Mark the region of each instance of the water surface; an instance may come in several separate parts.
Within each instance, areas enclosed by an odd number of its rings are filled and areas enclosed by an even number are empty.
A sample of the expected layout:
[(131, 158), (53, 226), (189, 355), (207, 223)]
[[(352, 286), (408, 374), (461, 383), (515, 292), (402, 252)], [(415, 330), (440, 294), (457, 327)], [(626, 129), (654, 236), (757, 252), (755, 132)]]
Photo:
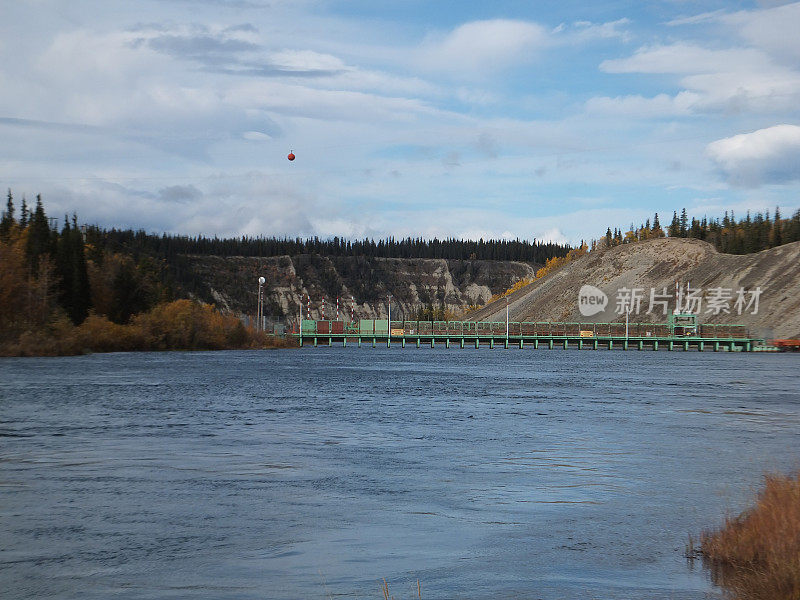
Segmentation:
[(266, 352), (107, 354), (82, 357), (0, 360), (0, 598), (381, 598), (377, 580), (386, 577), (396, 598), (411, 598), (420, 579), (424, 598), (659, 599), (719, 598), (704, 572), (682, 558), (688, 533), (719, 523), (726, 510), (742, 510), (765, 471), (800, 467), (800, 391), (797, 356), (717, 353), (508, 350), (307, 348)]

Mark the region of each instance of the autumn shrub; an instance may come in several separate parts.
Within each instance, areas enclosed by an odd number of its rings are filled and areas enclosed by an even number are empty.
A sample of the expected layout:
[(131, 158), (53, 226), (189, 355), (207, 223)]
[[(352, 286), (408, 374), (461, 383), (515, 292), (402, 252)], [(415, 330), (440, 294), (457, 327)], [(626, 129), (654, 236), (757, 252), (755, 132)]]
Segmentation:
[(248, 328), (235, 316), (221, 314), (214, 306), (187, 300), (178, 300), (156, 306), (147, 312), (136, 315), (127, 326), (114, 323), (104, 316), (91, 313), (80, 326), (75, 326), (63, 313), (55, 313), (53, 319), (45, 326), (29, 328), (12, 340), (0, 341), (0, 355), (13, 356), (42, 356), (71, 355), (92, 352), (103, 352), (149, 350), (210, 350), (291, 347), (298, 345), (293, 339), (276, 336)]
[(156, 306), (151, 311), (135, 316), (131, 325), (140, 330), (146, 345), (155, 349), (168, 349), (173, 348), (207, 350), (229, 349), (236, 338), (242, 339), (240, 321), (236, 317), (220, 314), (213, 306), (184, 299)]
[(91, 313), (80, 326), (75, 328), (72, 337), (81, 349), (96, 352), (131, 351), (145, 349), (144, 339), (140, 330), (136, 327), (116, 324), (104, 316)]
[(728, 517), (721, 529), (704, 532), (701, 536), (701, 554), (712, 571), (715, 581), (723, 587), (731, 597), (741, 600), (800, 600), (800, 473), (792, 476), (766, 475), (763, 489), (759, 493), (754, 507), (735, 517)]

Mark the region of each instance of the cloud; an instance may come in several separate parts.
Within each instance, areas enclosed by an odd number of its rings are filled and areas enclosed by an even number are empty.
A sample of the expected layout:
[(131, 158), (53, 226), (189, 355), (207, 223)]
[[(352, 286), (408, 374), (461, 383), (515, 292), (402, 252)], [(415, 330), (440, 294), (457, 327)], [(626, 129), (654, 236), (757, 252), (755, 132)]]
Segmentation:
[(800, 22), (800, 3), (797, 2), (764, 10), (741, 11), (725, 16), (722, 21), (738, 30), (739, 35), (751, 45), (767, 51), (774, 57), (787, 63), (795, 62), (800, 59), (800, 39), (797, 34), (797, 27)]
[(667, 45), (645, 46), (640, 48), (631, 56), (626, 58), (605, 60), (600, 65), (601, 70), (608, 73), (688, 74), (704, 73), (746, 68), (760, 68), (769, 62), (762, 52), (752, 49), (728, 49), (718, 50), (704, 48), (698, 45), (685, 43)]
[(782, 124), (752, 132), (718, 140), (707, 145), (707, 153), (731, 184), (744, 187), (757, 187), (764, 184), (780, 184), (800, 180), (800, 126), (786, 124)]
[(671, 45), (651, 46), (640, 48), (631, 57), (603, 61), (600, 66), (603, 72), (625, 74), (641, 73), (648, 74), (672, 74), (680, 76), (679, 83), (686, 89), (674, 97), (672, 104), (661, 101), (668, 114), (676, 107), (694, 112), (707, 112), (712, 111), (736, 114), (752, 111), (757, 112), (780, 112), (793, 111), (800, 100), (800, 72), (789, 67), (777, 64), (763, 51), (753, 48), (711, 49), (688, 43), (677, 43)]
[(699, 100), (698, 94), (684, 91), (674, 96), (659, 94), (653, 97), (646, 97), (639, 95), (632, 95), (613, 97), (595, 97), (588, 100), (585, 105), (586, 111), (591, 114), (599, 114), (623, 116), (627, 118), (655, 118), (662, 117), (683, 116), (691, 114)]
[(583, 20), (574, 22), (569, 25), (562, 23), (552, 31), (555, 34), (560, 34), (564, 43), (586, 42), (597, 40), (619, 39), (625, 42), (632, 37), (627, 27), (632, 22), (626, 18), (622, 18), (617, 20), (603, 23), (597, 23)]
[(476, 75), (483, 76), (493, 72), (529, 62), (535, 58), (538, 51), (547, 43), (548, 34), (542, 26), (533, 22), (516, 20), (497, 19), (465, 23), (443, 37), (429, 39), (422, 45), (417, 60), (420, 67), (426, 70), (439, 71), (463, 75)]
[(173, 185), (159, 190), (158, 195), (158, 199), (171, 203), (185, 203), (202, 198), (202, 193), (193, 185)]

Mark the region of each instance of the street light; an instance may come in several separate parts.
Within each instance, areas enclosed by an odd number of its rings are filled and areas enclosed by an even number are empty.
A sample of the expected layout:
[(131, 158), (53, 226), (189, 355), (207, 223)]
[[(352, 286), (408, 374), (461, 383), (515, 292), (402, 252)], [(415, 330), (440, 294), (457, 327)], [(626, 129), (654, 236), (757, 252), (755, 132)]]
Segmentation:
[(263, 319), (263, 286), (267, 280), (262, 276), (258, 279), (258, 294), (257, 317), (257, 321), (256, 330), (260, 331), (263, 327), (262, 321)]

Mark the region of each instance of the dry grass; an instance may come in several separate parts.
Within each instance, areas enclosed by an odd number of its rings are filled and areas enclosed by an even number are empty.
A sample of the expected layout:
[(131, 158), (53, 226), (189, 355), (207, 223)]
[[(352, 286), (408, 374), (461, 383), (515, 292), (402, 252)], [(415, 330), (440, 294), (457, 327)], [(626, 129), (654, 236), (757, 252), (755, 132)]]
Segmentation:
[(763, 489), (759, 492), (755, 506), (736, 517), (728, 517), (723, 527), (718, 530), (704, 532), (700, 539), (700, 552), (706, 564), (711, 570), (714, 581), (725, 589), (731, 597), (743, 600), (800, 600), (800, 473), (790, 476), (766, 475)]
[[(387, 583), (385, 577), (380, 584), (381, 591), (383, 596), (384, 600), (394, 600), (394, 596), (390, 595), (388, 583)], [(416, 588), (418, 600), (422, 600), (421, 584), (418, 579)]]

